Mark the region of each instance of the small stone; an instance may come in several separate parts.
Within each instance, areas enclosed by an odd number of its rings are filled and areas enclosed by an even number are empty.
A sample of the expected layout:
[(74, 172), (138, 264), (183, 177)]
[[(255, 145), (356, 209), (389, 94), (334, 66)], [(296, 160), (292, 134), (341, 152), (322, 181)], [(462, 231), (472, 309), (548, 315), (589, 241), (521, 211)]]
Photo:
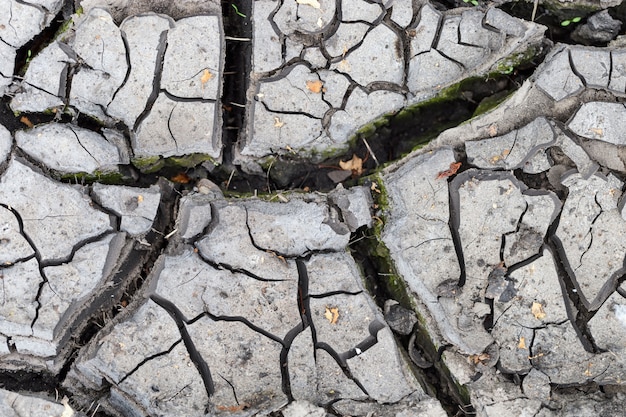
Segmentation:
[(587, 45), (596, 45), (600, 46), (616, 38), (619, 31), (622, 26), (622, 22), (614, 18), (610, 15), (608, 10), (605, 9), (593, 15), (587, 19), (587, 22), (577, 27), (573, 32), (571, 36), (574, 41)]
[(393, 300), (387, 300), (385, 303), (385, 312), (384, 314), (385, 320), (392, 330), (403, 335), (410, 335), (414, 327), (417, 322), (417, 317), (414, 312), (403, 307)]

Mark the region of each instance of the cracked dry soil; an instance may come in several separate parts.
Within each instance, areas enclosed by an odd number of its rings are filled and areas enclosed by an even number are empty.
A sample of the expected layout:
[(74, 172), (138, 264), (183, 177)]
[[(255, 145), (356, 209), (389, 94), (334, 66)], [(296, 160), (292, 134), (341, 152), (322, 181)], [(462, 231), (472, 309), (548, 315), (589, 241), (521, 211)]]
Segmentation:
[[(0, 407), (6, 415), (171, 416), (186, 415), (274, 416), (615, 415), (622, 413), (626, 327), (624, 179), (626, 164), (621, 128), (625, 119), (626, 53), (622, 48), (553, 45), (541, 25), (509, 15), (492, 4), (459, 9), (425, 1), (340, 0), (174, 3), (40, 0), (0, 3), (0, 86), (4, 98), (0, 130), (0, 285)], [(538, 21), (550, 13), (545, 4)]]

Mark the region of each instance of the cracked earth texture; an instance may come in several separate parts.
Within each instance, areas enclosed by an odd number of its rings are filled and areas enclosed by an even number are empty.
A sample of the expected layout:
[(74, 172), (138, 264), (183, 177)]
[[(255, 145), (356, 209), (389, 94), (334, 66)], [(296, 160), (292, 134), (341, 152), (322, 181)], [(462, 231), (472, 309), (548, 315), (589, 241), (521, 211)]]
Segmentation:
[[(0, 408), (4, 416), (303, 416), (618, 415), (623, 413), (626, 348), (626, 212), (625, 208), (626, 144), (621, 129), (626, 119), (626, 49), (555, 44), (545, 39), (544, 26), (510, 16), (495, 7), (444, 10), (424, 0), (259, 0), (237, 7), (227, 2), (82, 1), (76, 14), (70, 2), (5, 0), (0, 5), (0, 92), (23, 126), (0, 125), (0, 370)], [(235, 197), (220, 187), (207, 179), (222, 166), (265, 178), (277, 158), (299, 157), (316, 163), (345, 152), (364, 131), (385, 127), (387, 116), (440, 98), (468, 79), (497, 77), (548, 53), (525, 83), (495, 108), (441, 134), (424, 147), (374, 172), (360, 184), (326, 193), (308, 190)], [(69, 21), (20, 68), (15, 65), (33, 37), (64, 15)], [(168, 168), (202, 167), (205, 176), (173, 181), (152, 174)], [(361, 175), (357, 166), (346, 174)]]

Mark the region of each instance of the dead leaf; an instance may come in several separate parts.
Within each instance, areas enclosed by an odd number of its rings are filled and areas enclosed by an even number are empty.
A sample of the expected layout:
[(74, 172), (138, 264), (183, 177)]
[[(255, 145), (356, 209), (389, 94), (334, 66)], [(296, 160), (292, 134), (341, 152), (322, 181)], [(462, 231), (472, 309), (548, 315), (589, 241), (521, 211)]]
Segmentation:
[(517, 346), (520, 349), (525, 349), (527, 348), (525, 342), (525, 337), (521, 336), (519, 342)]
[(201, 81), (202, 89), (204, 89), (206, 83), (212, 78), (213, 78), (213, 74), (207, 69), (204, 69), (203, 74), (201, 78)]
[(282, 120), (278, 117), (274, 117), (274, 127), (280, 128), (284, 126), (285, 124), (285, 122), (281, 121)]
[(339, 316), (339, 312), (337, 307), (330, 307), (326, 306), (324, 316), (330, 323), (331, 324), (336, 324), (338, 320)]
[(347, 161), (339, 161), (339, 165), (342, 170), (351, 171), (353, 176), (360, 176), (363, 172), (363, 168), (362, 166), (363, 160), (356, 155), (354, 153), (352, 159)]
[(171, 178), (171, 181), (181, 184), (186, 184), (190, 182), (191, 180), (189, 176), (182, 172), (180, 172), (175, 176)]
[(230, 406), (226, 406), (216, 405), (216, 408), (220, 411), (224, 411), (231, 412), (231, 413), (240, 411), (244, 410), (247, 406), (246, 404), (239, 404), (241, 405)]
[(319, 9), (321, 8), (321, 6), (318, 0), (296, 0), (297, 3), (303, 5), (308, 5), (314, 8)]
[(488, 129), (488, 134), (489, 132), (490, 137), (493, 137), (497, 135), (498, 131), (497, 125), (495, 124), (491, 124)]
[(20, 122), (27, 126), (29, 128), (33, 128), (34, 126), (34, 125), (26, 116), (22, 116), (20, 119)]
[(338, 69), (343, 72), (350, 72), (351, 70), (351, 66), (347, 59), (343, 59), (338, 65)]
[(483, 363), (489, 360), (490, 359), (490, 355), (486, 353), (480, 353), (482, 354), (474, 355), (470, 355), (469, 357), (469, 361), (475, 365), (479, 363)]
[(603, 129), (601, 128), (590, 128), (589, 131), (590, 131), (596, 135), (602, 137), (603, 137)]
[(372, 183), (370, 189), (375, 192), (379, 194), (381, 193), (380, 189), (378, 189), (377, 183), (373, 182)]
[(323, 83), (321, 80), (317, 80), (313, 81), (311, 80), (307, 80), (306, 82), (306, 86), (308, 90), (314, 93), (319, 93), (322, 91)]
[(138, 203), (142, 203), (144, 199), (143, 195), (138, 195), (137, 200)]
[(537, 302), (533, 302), (532, 304), (531, 311), (534, 316), (537, 320), (541, 320), (545, 318), (546, 314), (542, 305), (543, 304), (541, 304)]
[(61, 415), (61, 417), (71, 417), (75, 415), (75, 413), (71, 406), (69, 404), (69, 400), (67, 396), (64, 396), (62, 400), (61, 401), (62, 406), (63, 404), (64, 409)]
[(456, 162), (458, 163), (452, 163), (450, 164), (450, 168), (447, 170), (442, 171), (437, 175), (436, 179), (441, 179), (449, 177), (456, 174), (459, 169), (461, 166), (461, 162)]

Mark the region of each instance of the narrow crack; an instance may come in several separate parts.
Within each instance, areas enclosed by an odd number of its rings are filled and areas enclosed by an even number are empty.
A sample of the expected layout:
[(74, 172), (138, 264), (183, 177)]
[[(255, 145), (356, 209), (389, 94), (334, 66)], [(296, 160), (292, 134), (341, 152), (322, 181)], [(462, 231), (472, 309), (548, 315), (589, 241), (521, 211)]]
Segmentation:
[(130, 49), (127, 36), (124, 30), (120, 30), (121, 38), (124, 46), (127, 69), (124, 79), (120, 85), (116, 89), (108, 103), (106, 107), (107, 111), (108, 108), (115, 99), (117, 95), (126, 85), (130, 77), (131, 71), (132, 71), (130, 55)]
[(212, 376), (209, 368), (206, 362), (202, 356), (197, 350), (186, 328), (186, 320), (180, 310), (170, 301), (153, 293), (149, 298), (168, 312), (178, 327), (182, 340), (189, 355), (190, 359), (198, 371), (205, 387), (206, 392), (209, 398), (215, 393), (215, 388)]
[(585, 88), (587, 88), (587, 82), (583, 76), (579, 73), (574, 64), (572, 55), (570, 49), (567, 50), (569, 64), (573, 73), (576, 75), (584, 87)]
[(159, 352), (155, 354), (147, 356), (141, 361), (131, 370), (124, 375), (116, 384), (118, 386), (122, 384), (125, 380), (131, 376), (137, 371), (144, 365), (148, 362), (154, 359), (170, 354), (175, 347), (179, 345), (182, 341), (182, 339), (179, 339), (173, 343), (168, 349), (162, 352)]
[(160, 35), (159, 45), (155, 62), (156, 62), (154, 74), (153, 89), (146, 103), (146, 106), (142, 112), (138, 116), (132, 129), (133, 131), (137, 131), (142, 122), (145, 120), (150, 113), (154, 104), (158, 98), (160, 90), (160, 85), (163, 69), (164, 59), (168, 44), (167, 43), (167, 39), (168, 31), (163, 31)]
[(449, 227), (451, 234), (460, 269), (460, 274), (458, 282), (458, 287), (464, 287), (466, 280), (466, 272), (463, 248), (460, 236), (460, 203), (459, 188), (461, 184), (465, 179), (457, 176), (453, 179), (448, 181), (449, 195)]

